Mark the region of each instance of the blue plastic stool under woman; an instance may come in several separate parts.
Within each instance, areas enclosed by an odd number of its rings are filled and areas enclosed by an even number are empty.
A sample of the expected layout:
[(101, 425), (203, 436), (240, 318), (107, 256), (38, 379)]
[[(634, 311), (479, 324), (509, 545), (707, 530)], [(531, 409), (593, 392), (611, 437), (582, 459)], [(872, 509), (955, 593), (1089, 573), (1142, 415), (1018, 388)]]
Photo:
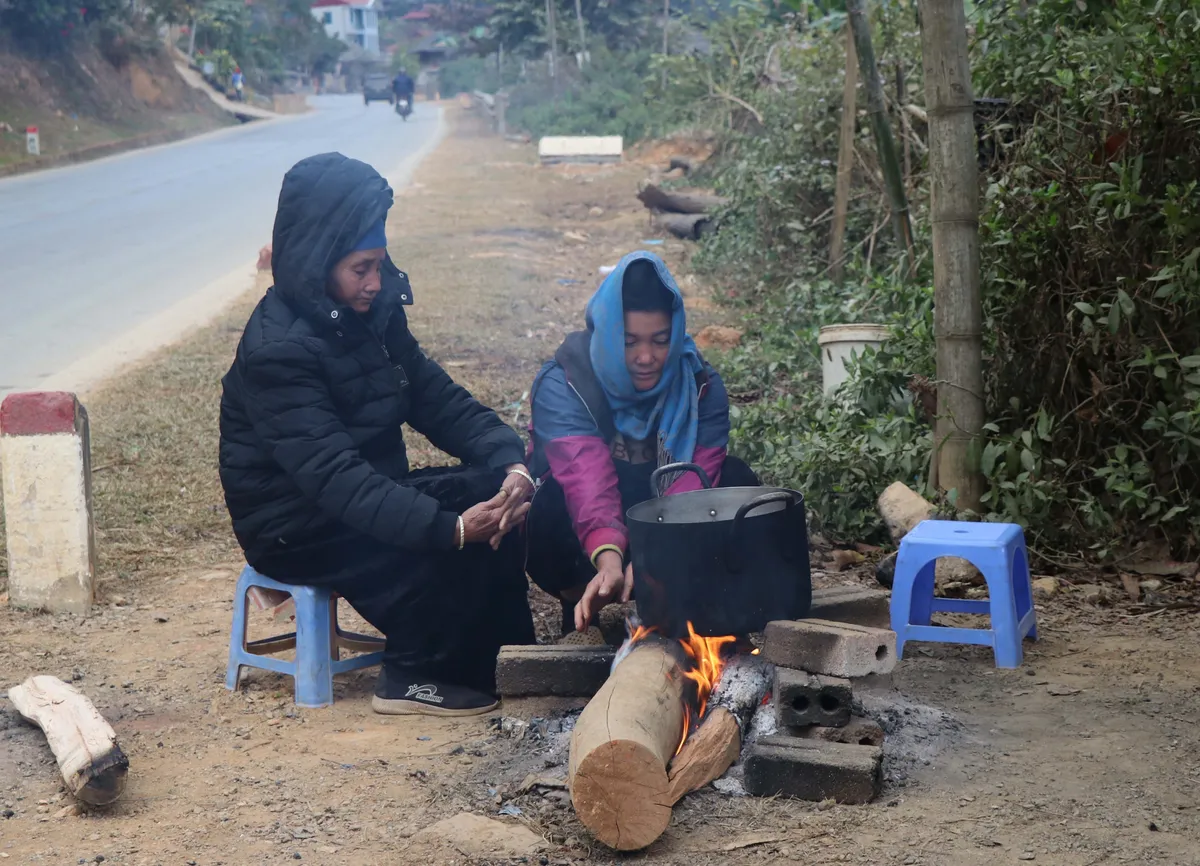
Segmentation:
[[(332, 675), (381, 664), (384, 639), (341, 631), (337, 622), (337, 596), (325, 589), (280, 583), (262, 575), (247, 564), (240, 575), (235, 593), (226, 686), (230, 691), (238, 688), (242, 666), (261, 668), (292, 676), (294, 680), (295, 704), (304, 707), (322, 707), (334, 703)], [(248, 591), (255, 586), (290, 593), (295, 603), (296, 632), (250, 642), (246, 640)], [(268, 655), (295, 648), (295, 661), (272, 658)], [(339, 658), (341, 649), (367, 653), (343, 660)]]
[[(891, 603), (891, 624), (897, 636), (897, 656), (902, 658), (905, 643), (912, 640), (992, 646), (998, 668), (1018, 668), (1023, 660), (1023, 638), (1037, 639), (1036, 622), (1026, 547), (1021, 526), (1012, 524), (925, 520), (902, 539), (896, 564)], [(963, 558), (979, 569), (986, 581), (990, 598), (974, 600), (935, 597), (935, 566), (937, 559), (948, 556)], [(936, 612), (990, 615), (991, 627), (986, 629), (931, 626), (931, 615)]]

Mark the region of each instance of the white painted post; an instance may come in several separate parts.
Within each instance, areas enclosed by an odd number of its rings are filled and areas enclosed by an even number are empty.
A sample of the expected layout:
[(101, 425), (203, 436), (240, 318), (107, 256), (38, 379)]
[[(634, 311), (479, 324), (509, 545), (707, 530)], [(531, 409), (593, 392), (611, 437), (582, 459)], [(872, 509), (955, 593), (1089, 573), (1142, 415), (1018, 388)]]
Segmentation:
[(91, 499), (89, 430), (86, 411), (73, 394), (65, 392), (31, 392), (8, 395), (0, 405), (0, 469), (7, 544), (10, 605), (16, 607), (87, 615), (94, 600), (94, 534)]
[(40, 137), (38, 128), (35, 126), (28, 126), (26, 130), (27, 153), (34, 156), (40, 155)]

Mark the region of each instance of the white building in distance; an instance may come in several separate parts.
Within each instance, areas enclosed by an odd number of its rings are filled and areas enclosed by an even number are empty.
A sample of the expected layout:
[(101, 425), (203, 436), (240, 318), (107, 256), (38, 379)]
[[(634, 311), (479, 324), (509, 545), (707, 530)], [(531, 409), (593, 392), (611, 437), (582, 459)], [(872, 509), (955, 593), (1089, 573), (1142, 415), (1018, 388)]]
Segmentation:
[(327, 34), (342, 41), (351, 46), (355, 46), (372, 55), (379, 55), (380, 51), (377, 0), (316, 0), (310, 8), (313, 15), (324, 27)]

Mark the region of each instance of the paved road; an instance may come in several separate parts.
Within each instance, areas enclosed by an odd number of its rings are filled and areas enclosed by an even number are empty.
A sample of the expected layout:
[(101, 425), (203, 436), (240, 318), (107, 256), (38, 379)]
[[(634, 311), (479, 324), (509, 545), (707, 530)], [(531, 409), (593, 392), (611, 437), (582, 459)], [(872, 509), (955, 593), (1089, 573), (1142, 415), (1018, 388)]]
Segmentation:
[(251, 260), (269, 238), (282, 174), (307, 155), (335, 150), (369, 162), (387, 176), (436, 135), (437, 108), (421, 104), (405, 123), (383, 102), (365, 108), (359, 96), (324, 96), (310, 100), (317, 110), (297, 118), (253, 123), (235, 130), (107, 160), (0, 181), (0, 392), (37, 387), (39, 382)]

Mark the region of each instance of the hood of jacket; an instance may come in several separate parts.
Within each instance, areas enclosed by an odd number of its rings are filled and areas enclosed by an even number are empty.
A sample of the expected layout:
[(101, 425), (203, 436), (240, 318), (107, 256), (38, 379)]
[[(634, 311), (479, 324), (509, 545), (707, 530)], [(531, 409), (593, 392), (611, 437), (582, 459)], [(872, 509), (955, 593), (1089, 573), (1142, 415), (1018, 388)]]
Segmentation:
[[(309, 157), (297, 163), (285, 175), (280, 193), (272, 236), (272, 267), (275, 291), (299, 314), (332, 325), (350, 309), (333, 301), (326, 291), (329, 272), (377, 222), (384, 219), (393, 202), (393, 191), (381, 175), (370, 165), (335, 152)], [(412, 303), (412, 293), (407, 276), (386, 255), (382, 268), (382, 287), (373, 309)]]

